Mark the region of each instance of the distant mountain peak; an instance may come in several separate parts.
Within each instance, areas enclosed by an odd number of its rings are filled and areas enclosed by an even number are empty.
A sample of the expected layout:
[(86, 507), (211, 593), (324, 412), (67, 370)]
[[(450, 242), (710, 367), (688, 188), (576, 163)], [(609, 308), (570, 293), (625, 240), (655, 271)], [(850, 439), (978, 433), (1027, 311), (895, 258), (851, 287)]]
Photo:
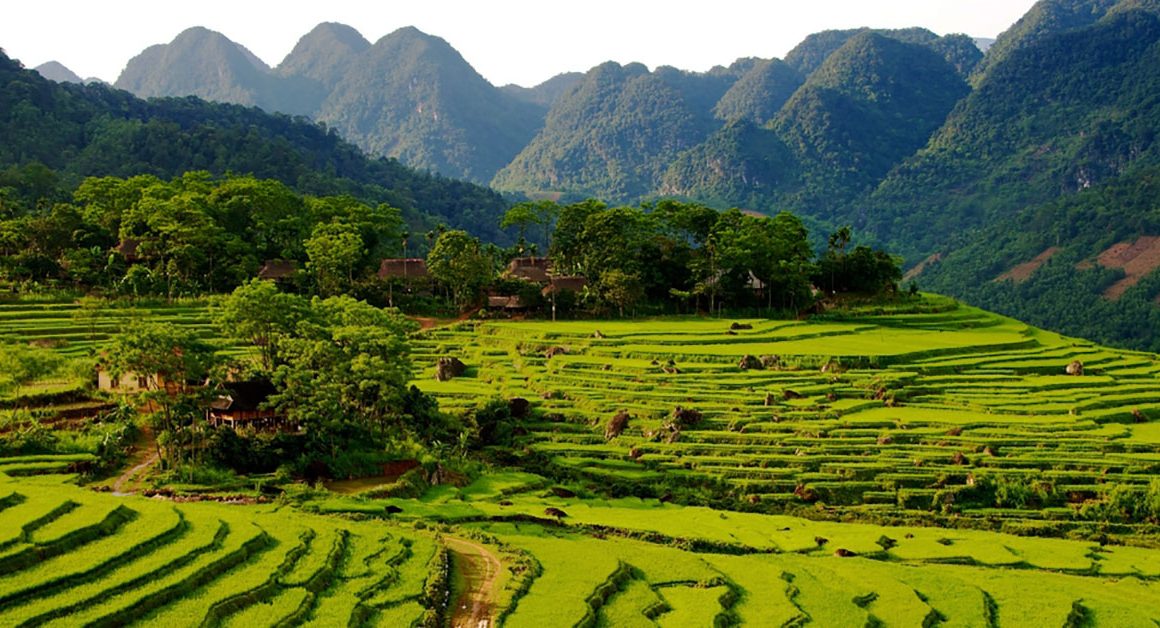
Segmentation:
[(45, 78), (60, 83), (84, 83), (81, 77), (62, 64), (56, 61), (49, 61), (33, 69)]
[(352, 27), (340, 23), (324, 22), (315, 27), (298, 41), (293, 49), (283, 60), (276, 70), (283, 76), (298, 76), (310, 78), (331, 88), (339, 80), (346, 69), (356, 61), (357, 57), (371, 47), (371, 43)]

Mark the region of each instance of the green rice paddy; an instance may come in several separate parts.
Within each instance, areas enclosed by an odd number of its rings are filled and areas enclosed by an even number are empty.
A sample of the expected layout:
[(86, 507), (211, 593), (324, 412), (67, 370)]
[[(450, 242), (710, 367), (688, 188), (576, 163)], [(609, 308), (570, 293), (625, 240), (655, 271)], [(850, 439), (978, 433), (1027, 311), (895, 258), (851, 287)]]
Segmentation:
[[(466, 410), (487, 399), (521, 397), (532, 402), (538, 418), (524, 421), (518, 450), (528, 464), (522, 470), (494, 470), (463, 486), (436, 486), (420, 499), (375, 499), (354, 492), (317, 497), (303, 510), (284, 504), (189, 503), (95, 492), (77, 486), (69, 470), (87, 454), (0, 458), (0, 625), (419, 626), (440, 605), (424, 589), (439, 578), (440, 535), (451, 534), (487, 543), (506, 563), (494, 617), (507, 626), (883, 625), (888, 626), (1156, 626), (1160, 621), (1160, 544), (1154, 520), (1126, 519), (1093, 523), (1088, 514), (1116, 491), (1146, 492), (1160, 474), (1160, 358), (1066, 338), (932, 296), (915, 307), (805, 321), (686, 318), (629, 321), (471, 322), (420, 332), (413, 341), (419, 386), (435, 395), (447, 411)], [(68, 304), (47, 304), (19, 315), (0, 306), (0, 322), (19, 338), (27, 329), (60, 330), (57, 351), (81, 354), (102, 343), (91, 333), (68, 337)], [(436, 383), (433, 364), (441, 356), (457, 356), (470, 367), (466, 377)], [(673, 430), (667, 425), (678, 406), (700, 411), (701, 421)], [(212, 333), (203, 307), (169, 314)], [(611, 418), (623, 409), (632, 416), (621, 434), (605, 432)], [(1063, 369), (1078, 359), (1085, 374), (1066, 376)]]

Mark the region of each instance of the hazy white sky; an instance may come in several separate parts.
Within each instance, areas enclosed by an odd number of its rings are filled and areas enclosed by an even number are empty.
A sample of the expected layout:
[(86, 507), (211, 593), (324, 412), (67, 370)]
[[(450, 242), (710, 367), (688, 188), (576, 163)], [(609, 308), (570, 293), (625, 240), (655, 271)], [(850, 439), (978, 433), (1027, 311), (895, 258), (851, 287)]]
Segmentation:
[(168, 42), (188, 26), (204, 26), (224, 34), (275, 66), (289, 53), (298, 39), (321, 21), (338, 21), (354, 27), (372, 42), (400, 27), (413, 26), (449, 41), (485, 78), (498, 85), (513, 83), (531, 86), (564, 71), (583, 71), (606, 60), (673, 66), (698, 72), (744, 57), (781, 57), (810, 33), (834, 28), (923, 26), (939, 34), (964, 33), (977, 37), (996, 37), (1030, 8), (1035, 0), (812, 0), (592, 0), (561, 2), (546, 0), (280, 0), (205, 0), (173, 2), (162, 0), (37, 0), (7, 3), (0, 26), (0, 48), (30, 67), (55, 59), (82, 76), (114, 81), (128, 60), (149, 45)]

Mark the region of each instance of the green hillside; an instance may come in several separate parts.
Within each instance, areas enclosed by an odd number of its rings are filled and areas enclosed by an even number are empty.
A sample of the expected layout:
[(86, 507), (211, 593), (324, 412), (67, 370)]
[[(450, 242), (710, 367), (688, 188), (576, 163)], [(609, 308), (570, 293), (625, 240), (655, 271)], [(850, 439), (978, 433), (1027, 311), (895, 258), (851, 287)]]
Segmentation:
[(434, 171), (447, 176), (486, 183), (527, 144), (541, 124), (545, 109), (515, 98), (489, 84), (445, 41), (411, 28), (405, 28), (385, 36), (343, 68), (342, 75), (313, 116), (372, 154), (392, 156), (411, 166)]
[(1154, 68), (1160, 57), (1160, 17), (1135, 10), (1110, 17), (1090, 27), (1045, 38), (1036, 44), (1018, 49), (993, 68), (924, 148), (889, 175), (870, 198), (876, 213), (863, 223), (882, 238), (904, 244), (906, 251), (925, 255), (953, 243), (952, 235), (992, 223), (1024, 208), (1097, 185), (1124, 174), (1134, 163), (1155, 163), (1156, 151), (1153, 133), (1160, 112), (1153, 96), (1158, 88)]
[(682, 151), (702, 142), (713, 128), (712, 108), (736, 78), (727, 70), (698, 75), (663, 67), (651, 72), (642, 64), (605, 63), (589, 71), (582, 82), (558, 100), (549, 112), (542, 130), (492, 181), (496, 189), (529, 192), (560, 192), (620, 200), (643, 197), (656, 189), (668, 163)]
[(372, 159), (333, 132), (305, 120), (234, 105), (211, 104), (194, 98), (141, 100), (125, 92), (94, 84), (85, 86), (54, 83), (0, 55), (0, 136), (0, 168), (5, 168), (3, 186), (15, 213), (38, 205), (66, 199), (82, 178), (89, 176), (130, 177), (146, 173), (170, 180), (192, 170), (204, 170), (214, 174), (245, 173), (264, 179), (276, 179), (305, 194), (323, 195), (350, 194), (371, 203), (385, 202), (411, 213), (429, 216), (416, 218), (419, 224), (443, 223), (464, 227), (500, 242), (507, 238), (496, 227), (507, 203), (494, 192), (474, 185), (414, 171), (391, 159)]

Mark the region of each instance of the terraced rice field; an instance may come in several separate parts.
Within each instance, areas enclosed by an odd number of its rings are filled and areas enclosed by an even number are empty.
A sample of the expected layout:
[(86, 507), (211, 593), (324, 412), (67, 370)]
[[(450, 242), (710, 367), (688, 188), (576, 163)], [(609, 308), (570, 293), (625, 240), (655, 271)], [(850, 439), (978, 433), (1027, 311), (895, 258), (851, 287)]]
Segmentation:
[[(1135, 572), (1095, 577), (1060, 570), (1047, 554), (1070, 544), (1067, 541), (1013, 562), (995, 552), (990, 563), (956, 564), (956, 560), (877, 550), (869, 536), (877, 531), (861, 530), (840, 541), (870, 554), (846, 558), (834, 556), (835, 538), (824, 549), (812, 541), (778, 553), (727, 554), (718, 552), (693, 552), (610, 536), (605, 540), (515, 523), (477, 524), (487, 532), (530, 552), (537, 558), (542, 572), (505, 622), (507, 626), (543, 626), (550, 625), (661, 626), (745, 625), (753, 626), (1054, 626), (1057, 625), (1153, 626), (1159, 615), (1160, 590), (1155, 583), (1154, 567), (1149, 577)], [(998, 539), (1017, 547), (1026, 539)], [(893, 530), (901, 538), (905, 530)]]
[[(861, 315), (822, 321), (671, 319), (607, 322), (483, 322), (423, 332), (415, 343), (417, 362), (432, 365), (439, 356), (457, 356), (469, 366), (467, 376), (437, 383), (428, 369), (417, 384), (438, 397), (443, 408), (471, 407), (484, 397), (523, 397), (543, 410), (545, 420), (527, 425), (526, 443), (555, 473), (635, 495), (634, 486), (662, 480), (710, 488), (731, 508), (775, 512), (785, 506), (823, 506), (831, 512), (921, 516), (931, 511), (960, 518), (1065, 521), (1116, 484), (1142, 490), (1159, 476), (1160, 360), (1156, 355), (1108, 349), (929, 296), (919, 311)], [(971, 496), (999, 482), (1036, 487), (1041, 503), (1014, 498), (1000, 504), (976, 504)], [(665, 426), (676, 407), (696, 409), (704, 418), (674, 434)], [(605, 433), (610, 419), (623, 410), (631, 416), (619, 437)], [(768, 367), (740, 368), (743, 356), (766, 357)], [(1083, 362), (1083, 376), (1064, 374), (1073, 360)]]
[(367, 523), (310, 515), (270, 506), (182, 503), (97, 493), (68, 484), (69, 476), (45, 475), (15, 479), (0, 474), (0, 625), (11, 626), (221, 625), (238, 626), (287, 625), (408, 625), (425, 615), (424, 586), (439, 545), (433, 536), (382, 522)]
[(121, 303), (95, 311), (87, 311), (78, 301), (63, 299), (24, 299), (17, 301), (0, 301), (0, 339), (33, 342), (50, 347), (67, 356), (82, 356), (93, 352), (109, 341), (110, 337), (132, 321), (147, 319), (154, 322), (167, 322), (197, 330), (204, 338), (213, 339), (215, 333), (208, 308), (204, 301), (179, 302), (174, 304), (144, 303), (138, 306), (127, 303)]

